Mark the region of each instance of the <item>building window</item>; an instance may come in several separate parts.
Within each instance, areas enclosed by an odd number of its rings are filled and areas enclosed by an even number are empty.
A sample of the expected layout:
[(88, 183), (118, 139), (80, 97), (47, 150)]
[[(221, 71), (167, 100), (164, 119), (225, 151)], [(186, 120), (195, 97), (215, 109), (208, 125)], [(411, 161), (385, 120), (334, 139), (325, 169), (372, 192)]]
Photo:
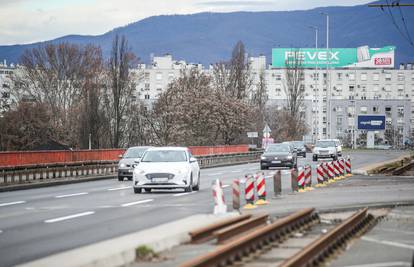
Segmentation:
[(391, 86), (392, 85), (389, 84), (385, 85), (384, 90), (384, 91), (389, 92), (391, 92)]
[(373, 112), (374, 113), (379, 113), (379, 107), (377, 106), (375, 106), (372, 108)]
[(367, 107), (366, 106), (362, 106), (361, 108), (360, 106), (360, 113), (363, 114), (367, 114)]
[(354, 73), (349, 73), (349, 79), (350, 81), (354, 81), (355, 80), (355, 76)]
[(398, 84), (398, 91), (402, 92), (403, 90), (404, 92), (404, 85), (402, 84)]
[(353, 127), (355, 123), (353, 122), (355, 122), (354, 117), (349, 117), (348, 120), (348, 127)]
[(341, 116), (337, 116), (336, 121), (337, 128), (342, 126), (343, 121), (343, 117)]
[(373, 90), (374, 92), (378, 92), (379, 90), (379, 84), (374, 84), (373, 86)]
[(174, 73), (171, 72), (168, 74), (168, 78), (170, 81), (174, 79)]
[(392, 75), (391, 73), (386, 73), (385, 76), (385, 80), (387, 81), (391, 81)]
[(274, 74), (275, 80), (281, 80), (281, 74)]
[(391, 116), (392, 112), (392, 107), (385, 107), (385, 112), (387, 116)]
[(145, 99), (150, 99), (150, 95), (148, 94), (146, 94), (145, 97)]
[(402, 117), (403, 115), (404, 117), (404, 107), (402, 106), (398, 106), (397, 109), (398, 115)]
[(355, 110), (354, 106), (348, 106), (347, 109), (348, 116), (351, 117), (354, 115), (355, 111)]
[(342, 73), (337, 73), (337, 79), (338, 81), (342, 81)]
[(373, 81), (379, 81), (379, 73), (373, 73)]
[(352, 92), (354, 91), (354, 86), (353, 85), (351, 86), (350, 84), (349, 89), (349, 91)]
[(162, 80), (162, 73), (161, 72), (157, 72), (156, 75), (156, 80), (158, 81)]
[(367, 79), (367, 74), (365, 73), (361, 73), (360, 77), (361, 81), (366, 81)]
[(275, 89), (276, 95), (279, 96), (281, 95), (281, 87), (277, 86)]
[(343, 111), (343, 108), (339, 106), (336, 108), (336, 110), (339, 114), (340, 113)]
[(398, 81), (404, 81), (405, 78), (404, 73), (398, 73)]

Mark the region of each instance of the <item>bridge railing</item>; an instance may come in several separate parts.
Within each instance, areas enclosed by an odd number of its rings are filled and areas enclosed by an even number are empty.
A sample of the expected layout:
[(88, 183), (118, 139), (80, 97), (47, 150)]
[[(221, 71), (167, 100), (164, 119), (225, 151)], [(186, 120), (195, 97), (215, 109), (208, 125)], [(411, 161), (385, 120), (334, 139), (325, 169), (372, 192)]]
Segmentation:
[[(68, 178), (78, 179), (87, 178), (92, 176), (105, 178), (109, 176), (112, 177), (116, 176), (118, 167), (118, 160), (111, 160), (107, 161), (93, 161), (71, 162), (58, 162), (54, 163), (32, 164), (0, 167), (0, 187), (10, 185), (29, 183), (40, 181), (56, 181)], [(237, 153), (197, 156), (198, 161), (201, 168), (205, 168), (252, 162), (258, 161), (262, 152), (247, 152), (245, 153)]]

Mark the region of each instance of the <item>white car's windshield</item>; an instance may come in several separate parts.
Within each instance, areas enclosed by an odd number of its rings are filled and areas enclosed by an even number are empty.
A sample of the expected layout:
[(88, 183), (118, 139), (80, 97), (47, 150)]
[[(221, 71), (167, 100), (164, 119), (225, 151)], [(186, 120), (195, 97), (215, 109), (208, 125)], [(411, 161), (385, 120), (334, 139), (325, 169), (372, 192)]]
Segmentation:
[(141, 161), (142, 162), (183, 162), (187, 161), (186, 151), (166, 150), (157, 150), (155, 151), (147, 151), (144, 155)]
[(148, 148), (129, 148), (124, 155), (123, 158), (141, 158), (143, 154), (147, 149)]
[(304, 147), (304, 142), (302, 141), (294, 141), (292, 142), (294, 146), (294, 147), (299, 148)]
[(266, 152), (288, 152), (290, 151), (289, 146), (289, 145), (284, 144), (282, 145), (269, 145), (266, 150)]
[(336, 146), (334, 141), (317, 141), (315, 145), (315, 147), (327, 148), (328, 147), (334, 147)]

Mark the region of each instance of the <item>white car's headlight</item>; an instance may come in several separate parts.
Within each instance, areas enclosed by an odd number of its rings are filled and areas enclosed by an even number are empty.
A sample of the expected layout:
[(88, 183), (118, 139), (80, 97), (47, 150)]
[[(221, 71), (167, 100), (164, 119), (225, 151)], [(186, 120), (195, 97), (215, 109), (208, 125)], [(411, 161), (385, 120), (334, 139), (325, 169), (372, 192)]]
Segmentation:
[(120, 165), (119, 163), (119, 168), (123, 168), (127, 166), (126, 165), (125, 163), (121, 163)]
[(267, 158), (265, 156), (261, 156), (261, 159), (264, 160)]
[(287, 159), (292, 159), (292, 157), (293, 156), (289, 155), (288, 154)]

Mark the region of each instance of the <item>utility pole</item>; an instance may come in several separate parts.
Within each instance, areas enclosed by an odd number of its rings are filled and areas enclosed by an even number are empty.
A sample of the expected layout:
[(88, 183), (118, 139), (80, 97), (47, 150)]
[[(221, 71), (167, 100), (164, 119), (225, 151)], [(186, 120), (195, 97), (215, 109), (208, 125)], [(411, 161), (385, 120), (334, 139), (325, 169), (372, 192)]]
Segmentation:
[[(318, 130), (317, 121), (318, 121), (317, 118), (318, 114), (317, 111), (316, 113), (318, 104), (317, 106), (316, 100), (318, 99), (317, 95), (318, 93), (317, 86), (318, 80), (316, 79), (317, 75), (318, 65), (318, 61), (316, 61), (314, 76), (315, 85), (314, 92), (314, 96), (312, 100), (312, 105), (313, 109), (312, 112), (313, 116), (312, 121), (312, 139), (316, 139), (314, 133), (317, 128)], [(309, 26), (309, 28), (311, 28), (315, 30), (315, 49), (317, 52), (318, 46), (318, 27), (314, 26)]]
[[(326, 109), (327, 115), (326, 113), (327, 119), (327, 131), (326, 133), (329, 138), (331, 138), (331, 106), (330, 99), (331, 101), (330, 82), (331, 82), (329, 72), (328, 74), (329, 68), (329, 60), (330, 56), (329, 51), (329, 14), (328, 14), (324, 12), (320, 12), (321, 14), (326, 16), (326, 53), (327, 57), (326, 72), (326, 80), (325, 78), (326, 86), (326, 91), (327, 111)], [(329, 83), (328, 81), (329, 78)]]

